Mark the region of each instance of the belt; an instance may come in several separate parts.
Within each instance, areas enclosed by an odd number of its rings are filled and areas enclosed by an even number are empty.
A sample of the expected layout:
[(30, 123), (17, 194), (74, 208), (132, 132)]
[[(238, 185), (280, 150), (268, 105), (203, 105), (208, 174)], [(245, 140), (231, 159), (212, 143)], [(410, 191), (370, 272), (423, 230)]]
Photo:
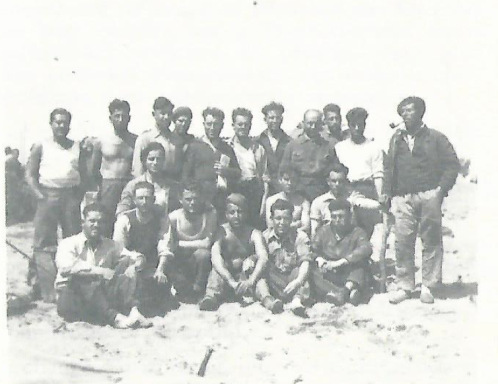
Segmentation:
[(399, 193), (395, 193), (394, 192), (393, 197), (399, 196), (397, 197), (403, 197), (408, 195), (413, 194), (421, 193), (433, 190), (437, 188), (437, 186), (433, 186), (435, 187), (422, 188), (424, 189), (416, 190), (411, 192)]

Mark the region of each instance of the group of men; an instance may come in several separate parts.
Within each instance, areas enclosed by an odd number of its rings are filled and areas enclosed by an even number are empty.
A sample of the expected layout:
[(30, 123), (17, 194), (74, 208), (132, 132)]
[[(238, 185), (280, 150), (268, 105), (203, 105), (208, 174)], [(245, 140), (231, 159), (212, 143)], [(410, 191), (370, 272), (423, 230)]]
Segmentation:
[[(115, 100), (108, 105), (112, 129), (97, 138), (93, 137), (77, 142), (68, 138), (71, 115), (66, 109), (55, 109), (49, 117), (53, 136), (32, 147), (27, 169), (27, 180), (38, 200), (34, 237), (34, 262), (30, 266), (33, 286), (36, 294), (37, 256), (55, 249), (57, 303), (58, 313), (68, 321), (83, 320), (126, 328), (151, 325), (148, 318), (178, 307), (179, 302), (198, 303), (201, 310), (215, 311), (224, 301), (239, 301), (243, 306), (257, 301), (273, 313), (282, 313), (285, 305), (298, 316), (306, 316), (306, 307), (317, 301), (360, 304), (371, 284), (371, 235), (383, 212), (391, 211), (395, 218), (396, 290), (390, 292), (389, 302), (396, 304), (408, 299), (415, 289), (414, 266), (415, 240), (419, 232), (423, 245), (422, 286), (420, 301), (434, 303), (433, 292), (442, 279), (441, 203), (457, 178), (459, 163), (453, 147), (444, 135), (424, 125), (425, 102), (420, 97), (408, 97), (399, 104), (398, 110), (405, 127), (394, 132), (387, 156), (374, 141), (364, 136), (368, 114), (364, 108), (354, 108), (346, 114), (348, 130), (343, 131), (340, 106), (328, 104), (322, 110), (306, 110), (302, 121), (290, 136), (282, 129), (284, 106), (273, 101), (261, 109), (268, 128), (256, 138), (250, 136), (253, 114), (247, 108), (236, 108), (231, 115), (234, 136), (227, 140), (221, 137), (226, 115), (221, 109), (209, 107), (202, 112), (204, 135), (198, 138), (188, 133), (194, 115), (189, 107), (176, 107), (164, 96), (154, 101), (152, 115), (156, 126), (138, 136), (129, 132), (130, 107), (127, 101)], [(57, 245), (57, 231), (60, 224), (63, 238)]]

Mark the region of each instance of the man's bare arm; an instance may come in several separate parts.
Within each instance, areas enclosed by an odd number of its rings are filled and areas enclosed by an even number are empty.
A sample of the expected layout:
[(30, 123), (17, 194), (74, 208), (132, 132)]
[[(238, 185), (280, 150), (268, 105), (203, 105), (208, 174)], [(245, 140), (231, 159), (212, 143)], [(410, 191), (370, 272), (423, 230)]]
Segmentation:
[(257, 261), (253, 272), (249, 278), (252, 286), (256, 283), (261, 276), (263, 272), (266, 267), (268, 260), (268, 255), (265, 243), (262, 234), (259, 230), (254, 230), (251, 237), (251, 241), (253, 242), (257, 258)]
[(231, 287), (235, 289), (237, 283), (231, 274), (226, 267), (223, 258), (221, 254), (221, 240), (216, 240), (212, 248), (212, 265), (215, 270)]
[(31, 149), (27, 164), (26, 180), (28, 184), (34, 193), (37, 199), (40, 200), (44, 198), (44, 196), (40, 189), (39, 180), (39, 172), (41, 160), (42, 152), (42, 144), (34, 144)]

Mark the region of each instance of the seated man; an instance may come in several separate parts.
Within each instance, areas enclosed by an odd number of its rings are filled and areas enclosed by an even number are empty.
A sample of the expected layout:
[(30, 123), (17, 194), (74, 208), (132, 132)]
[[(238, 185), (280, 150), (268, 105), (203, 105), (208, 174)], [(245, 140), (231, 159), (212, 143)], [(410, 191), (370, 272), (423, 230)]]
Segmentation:
[(167, 282), (165, 271), (165, 266), (167, 258), (172, 256), (171, 249), (172, 239), (168, 217), (159, 207), (155, 205), (154, 185), (146, 181), (140, 181), (134, 187), (134, 202), (135, 208), (120, 215), (115, 224), (113, 239), (127, 250), (136, 252), (145, 257), (145, 264), (137, 275), (139, 287), (137, 295), (140, 311), (148, 316), (165, 315), (169, 307), (177, 308), (178, 304), (171, 298), (171, 287)]
[(269, 229), (274, 224), (271, 215), (271, 207), (276, 201), (280, 199), (289, 201), (293, 206), (293, 211), (291, 227), (295, 229), (299, 229), (309, 234), (310, 228), (310, 202), (297, 192), (295, 188), (296, 184), (296, 174), (290, 169), (284, 171), (279, 175), (278, 179), (280, 186), (281, 192), (269, 197), (266, 202), (266, 224)]
[[(83, 210), (83, 232), (62, 240), (57, 250), (56, 263), (58, 270), (56, 281), (56, 287), (58, 292), (57, 309), (59, 315), (68, 321), (85, 321), (100, 324), (110, 324), (117, 328), (129, 328), (135, 326), (151, 326), (150, 322), (140, 313), (137, 307), (135, 270), (141, 268), (144, 262), (143, 257), (137, 253), (128, 251), (120, 246), (117, 242), (103, 237), (105, 208), (99, 204), (90, 204)], [(130, 313), (126, 317), (123, 313)]]
[(308, 281), (308, 276), (310, 264), (312, 257), (309, 236), (304, 232), (291, 227), (293, 206), (289, 201), (280, 199), (271, 206), (271, 218), (273, 222), (271, 227), (264, 232), (263, 236), (268, 246), (269, 254), (269, 261), (267, 269), (268, 273), (268, 283), (271, 293), (276, 297), (282, 300), (291, 302), (291, 310), (297, 315), (303, 317), (307, 317), (303, 302), (309, 301), (310, 295), (310, 289)]
[(260, 300), (265, 308), (269, 309), (273, 313), (279, 313), (283, 311), (283, 303), (279, 300), (274, 299), (270, 294), (266, 280), (261, 278), (268, 260), (268, 256), (261, 232), (247, 225), (247, 202), (244, 196), (235, 193), (228, 196), (226, 202), (226, 222), (220, 228), (212, 249), (212, 259), (213, 269), (210, 273), (205, 296), (199, 304), (200, 310), (212, 311), (217, 310), (222, 301), (232, 298), (243, 300), (243, 296), (249, 296)]
[(317, 232), (312, 243), (312, 248), (316, 258), (316, 265), (312, 270), (310, 281), (319, 300), (324, 299), (337, 305), (341, 305), (348, 301), (354, 305), (358, 305), (362, 298), (362, 293), (366, 288), (369, 277), (369, 258), (372, 253), (372, 247), (364, 230), (351, 224), (351, 205), (345, 198), (330, 201), (329, 207), (331, 220), (329, 225), (322, 226)]
[(181, 198), (182, 208), (176, 210), (169, 215), (173, 235), (175, 239), (174, 250), (174, 256), (168, 257), (165, 270), (168, 280), (172, 283), (180, 298), (186, 298), (190, 295), (199, 299), (199, 295), (203, 294), (205, 290), (208, 276), (211, 269), (211, 246), (217, 227), (217, 213), (213, 206), (204, 202), (201, 185), (197, 182), (193, 181), (184, 186)]

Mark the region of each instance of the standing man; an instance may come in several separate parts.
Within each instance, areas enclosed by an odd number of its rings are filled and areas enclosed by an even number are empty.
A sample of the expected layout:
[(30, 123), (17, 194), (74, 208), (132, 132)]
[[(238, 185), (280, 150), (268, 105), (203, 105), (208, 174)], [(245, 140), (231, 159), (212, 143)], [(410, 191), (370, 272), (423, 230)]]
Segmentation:
[(342, 131), (342, 123), (341, 110), (339, 106), (335, 104), (331, 103), (326, 105), (323, 109), (323, 116), (324, 128), (322, 132), (322, 137), (329, 141), (332, 137), (339, 142), (343, 141), (349, 137), (349, 130)]
[[(73, 235), (81, 231), (80, 203), (82, 196), (82, 192), (80, 188), (81, 176), (85, 169), (85, 164), (79, 142), (67, 138), (70, 128), (71, 116), (70, 112), (62, 108), (56, 108), (50, 115), (50, 124), (52, 131), (52, 137), (36, 143), (32, 146), (27, 165), (27, 183), (31, 188), (37, 200), (37, 208), (34, 220), (34, 227), (33, 254), (34, 262), (30, 262), (28, 273), (28, 282), (33, 288), (33, 297), (38, 299), (40, 292), (38, 281), (37, 265), (41, 265), (43, 270), (53, 270), (53, 260), (48, 260), (46, 255), (54, 253), (57, 245), (57, 236), (58, 226), (61, 225), (63, 238)], [(53, 281), (41, 282), (42, 287), (47, 287), (48, 291), (41, 290), (45, 300), (52, 300), (49, 287), (53, 285)]]
[(283, 120), (284, 106), (279, 103), (271, 102), (263, 107), (262, 112), (267, 125), (267, 129), (261, 133), (257, 140), (263, 147), (266, 153), (268, 165), (268, 171), (270, 179), (269, 186), (269, 195), (272, 195), (280, 191), (278, 183), (278, 171), (286, 146), (292, 139), (285, 133), (281, 127)]
[(454, 186), (459, 171), (459, 161), (453, 147), (445, 135), (426, 126), (422, 119), (426, 109), (424, 100), (414, 96), (403, 99), (396, 110), (403, 119), (407, 130), (397, 130), (391, 139), (387, 158), (385, 190), (388, 198), (391, 198), (391, 207), (395, 220), (396, 281), (398, 290), (392, 292), (389, 300), (393, 305), (408, 299), (415, 288), (415, 268), (414, 257), (417, 231), (422, 239), (422, 285), (420, 299), (423, 303), (433, 304), (434, 300), (432, 289), (442, 282), (442, 261), (443, 255), (442, 232), (442, 216), (441, 205), (449, 190)]
[[(370, 199), (378, 200), (383, 191), (384, 169), (384, 154), (382, 150), (373, 140), (367, 139), (364, 135), (368, 113), (364, 108), (353, 108), (348, 112), (346, 116), (349, 125), (350, 138), (338, 143), (335, 148), (339, 161), (349, 169), (348, 177), (350, 182), (351, 189)], [(366, 231), (369, 237), (372, 235), (375, 225), (383, 220), (379, 211), (357, 207), (355, 207), (355, 215), (358, 225)]]
[(224, 213), (225, 199), (229, 192), (233, 190), (234, 184), (240, 175), (240, 168), (236, 156), (232, 147), (225, 142), (219, 137), (224, 124), (225, 113), (217, 108), (208, 107), (202, 113), (204, 121), (205, 135), (190, 144), (186, 152), (185, 161), (182, 174), (182, 181), (185, 183), (190, 180), (196, 180), (201, 182), (202, 188), (205, 195), (205, 199), (206, 203), (212, 203), (217, 210), (219, 219), (224, 218)]
[(182, 106), (175, 109), (173, 113), (174, 134), (180, 139), (179, 145), (183, 147), (181, 153), (185, 153), (187, 147), (191, 142), (195, 140), (195, 136), (188, 133), (190, 128), (193, 116), (192, 110), (188, 107)]
[(173, 134), (169, 128), (172, 122), (174, 105), (170, 100), (164, 97), (159, 97), (154, 101), (152, 115), (155, 121), (155, 125), (154, 129), (148, 130), (142, 133), (137, 139), (133, 156), (132, 169), (133, 176), (137, 177), (143, 174), (145, 170), (141, 161), (141, 152), (152, 142), (158, 142), (165, 148), (165, 159), (163, 171), (167, 177), (178, 181), (180, 177), (182, 169), (182, 163), (183, 157), (180, 152), (184, 149), (178, 136)]
[(286, 148), (280, 166), (280, 173), (289, 168), (293, 169), (298, 176), (297, 190), (309, 201), (313, 201), (318, 196), (326, 192), (327, 188), (326, 180), (332, 165), (337, 159), (334, 147), (337, 142), (334, 138), (329, 141), (322, 138), (320, 134), (323, 125), (321, 112), (317, 110), (308, 110), (304, 115), (303, 123), (304, 129), (304, 133), (289, 143)]
[(128, 125), (130, 121), (130, 106), (128, 102), (123, 100), (114, 99), (109, 105), (109, 119), (113, 127), (113, 133), (104, 137), (99, 140), (94, 141), (93, 145), (92, 162), (92, 173), (94, 176), (101, 175), (102, 180), (100, 188), (100, 202), (107, 208), (108, 212), (107, 222), (103, 234), (110, 239), (112, 236), (116, 208), (120, 200), (121, 194), (125, 186), (131, 179), (131, 172), (133, 153), (137, 137), (138, 136), (128, 131)]
[(232, 114), (232, 121), (235, 134), (229, 143), (233, 149), (241, 170), (241, 175), (236, 184), (236, 191), (246, 197), (249, 206), (248, 219), (249, 224), (256, 228), (261, 229), (263, 224), (263, 215), (265, 202), (269, 191), (269, 184), (270, 179), (268, 174), (267, 159), (265, 151), (262, 145), (252, 139), (249, 135), (252, 124), (253, 115), (247, 108), (236, 108)]

